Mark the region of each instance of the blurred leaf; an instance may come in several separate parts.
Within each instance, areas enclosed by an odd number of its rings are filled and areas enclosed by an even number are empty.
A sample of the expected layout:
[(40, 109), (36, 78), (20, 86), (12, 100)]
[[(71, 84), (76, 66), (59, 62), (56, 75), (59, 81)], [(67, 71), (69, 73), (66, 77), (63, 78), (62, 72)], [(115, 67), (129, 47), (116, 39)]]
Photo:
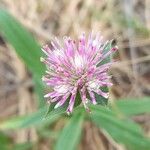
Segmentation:
[(123, 30), (124, 30), (128, 29), (126, 28), (129, 27), (135, 30), (138, 36), (139, 35), (149, 36), (150, 32), (150, 30), (145, 26), (143, 22), (141, 22), (134, 14), (134, 17), (129, 17), (131, 18), (125, 19), (126, 18), (125, 15), (126, 14), (116, 12), (112, 15), (115, 17), (109, 16), (110, 17), (109, 19), (110, 21), (114, 21), (115, 25), (117, 25), (117, 28), (119, 28)]
[(61, 131), (60, 136), (56, 144), (56, 145), (55, 149), (58, 150), (75, 150), (80, 140), (80, 138), (82, 130), (82, 124), (84, 119), (84, 115), (83, 112), (79, 111), (75, 112), (74, 113), (74, 114), (70, 119), (67, 124), (64, 128), (62, 132)]
[(135, 30), (137, 34), (141, 36), (142, 33), (145, 37), (146, 36), (149, 37), (150, 33), (149, 27), (148, 29), (147, 26), (141, 21), (137, 18), (133, 17), (135, 18), (132, 18), (132, 26)]
[(4, 133), (0, 132), (0, 150), (6, 150), (10, 149), (11, 143), (11, 142), (10, 138), (6, 135)]
[(140, 98), (131, 98), (121, 99), (117, 101), (113, 104), (112, 105), (112, 109), (121, 112), (119, 113), (123, 113), (130, 116), (131, 115), (136, 115), (144, 113), (150, 113), (150, 97), (144, 97)]
[(96, 106), (92, 105), (91, 108), (92, 111), (91, 116), (92, 120), (101, 128), (108, 132), (111, 137), (119, 143), (121, 143), (127, 146), (128, 149), (135, 150), (142, 150), (140, 149), (146, 150), (150, 149), (150, 140), (144, 137), (141, 129), (138, 125), (134, 123), (129, 120), (125, 119), (124, 117), (119, 114), (116, 115), (116, 114), (107, 108), (105, 107)]
[(6, 39), (15, 49), (17, 53), (23, 60), (27, 66), (32, 72), (33, 73), (39, 76), (41, 76), (44, 70), (44, 67), (39, 60), (42, 53), (39, 46), (30, 33), (26, 31), (24, 27), (13, 17), (7, 12), (4, 10), (0, 10), (0, 27), (1, 31)]
[[(16, 52), (22, 59), (26, 65), (30, 70), (33, 74), (36, 79), (37, 82), (37, 80), (40, 81), (41, 79), (41, 77), (45, 69), (44, 65), (39, 61), (42, 54), (42, 53), (38, 44), (29, 32), (27, 32), (25, 28), (13, 17), (7, 12), (5, 10), (1, 9), (0, 12), (0, 31), (3, 35), (6, 40), (13, 46)], [(39, 82), (38, 85), (38, 93), (39, 91), (43, 91), (43, 86), (42, 82)], [(43, 106), (44, 103), (41, 102), (43, 102), (43, 98), (41, 97), (41, 92), (38, 94), (40, 95), (38, 96), (42, 98), (39, 106)]]
[(64, 107), (59, 108), (52, 110), (45, 118), (45, 114), (47, 110), (47, 109), (45, 106), (44, 108), (40, 109), (36, 112), (32, 114), (26, 116), (16, 117), (9, 119), (0, 123), (0, 129), (2, 130), (11, 129), (26, 128), (32, 126), (36, 126), (34, 125), (38, 126), (42, 124), (43, 125), (47, 123), (49, 123), (49, 124), (53, 122), (58, 119), (61, 114), (64, 113), (66, 108)]
[(39, 108), (43, 107), (46, 103), (45, 101), (46, 101), (44, 98), (43, 94), (44, 92), (44, 86), (42, 82), (41, 78), (37, 77), (38, 76), (33, 76), (34, 88), (36, 89), (34, 89), (37, 94), (39, 100), (38, 103)]
[(41, 137), (46, 138), (57, 139), (58, 138), (60, 133), (57, 131), (51, 131), (54, 129), (47, 128), (43, 128), (39, 130), (38, 131), (38, 135)]
[(30, 150), (32, 147), (33, 146), (32, 143), (28, 142), (24, 143), (16, 144), (13, 146), (13, 150)]
[(5, 133), (0, 132), (0, 142), (4, 144), (10, 143), (10, 138), (4, 134)]

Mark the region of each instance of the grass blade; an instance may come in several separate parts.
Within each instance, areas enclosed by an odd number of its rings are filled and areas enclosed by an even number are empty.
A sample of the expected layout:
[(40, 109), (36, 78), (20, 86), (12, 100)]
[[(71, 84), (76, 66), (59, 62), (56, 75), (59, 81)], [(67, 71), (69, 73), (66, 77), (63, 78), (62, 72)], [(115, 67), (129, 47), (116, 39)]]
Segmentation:
[(0, 123), (0, 129), (3, 130), (14, 129), (25, 128), (33, 126), (38, 126), (42, 124), (43, 125), (47, 123), (49, 123), (49, 124), (53, 122), (59, 118), (61, 114), (63, 114), (64, 113), (66, 108), (60, 108), (52, 110), (45, 118), (45, 114), (47, 111), (47, 107), (43, 107), (45, 108), (40, 109), (36, 112), (32, 114), (24, 116), (16, 117), (9, 119)]
[(80, 139), (81, 132), (82, 128), (82, 124), (83, 122), (84, 116), (83, 112), (79, 112), (79, 111), (75, 113), (70, 119), (67, 124), (64, 128), (63, 131), (62, 131), (57, 143), (56, 142), (56, 146), (55, 150), (75, 150), (76, 147)]
[(142, 114), (143, 113), (150, 113), (150, 97), (143, 97), (141, 98), (131, 98), (121, 99), (116, 102), (111, 106), (113, 110), (119, 111), (119, 112), (129, 116)]
[[(38, 44), (29, 32), (13, 17), (6, 11), (2, 9), (0, 11), (0, 31), (4, 37), (14, 48), (16, 52), (24, 62), (27, 67), (32, 73), (36, 79), (40, 81), (41, 79), (41, 77), (45, 69), (44, 65), (39, 61), (42, 54), (40, 47)], [(39, 82), (38, 87), (40, 91), (42, 91), (44, 87), (42, 83), (43, 82)], [(42, 107), (44, 103), (42, 103), (43, 99), (44, 98), (41, 98), (40, 107)], [(41, 95), (38, 96), (41, 97)]]
[(125, 145), (129, 150), (133, 150), (150, 149), (150, 140), (144, 137), (141, 128), (136, 124), (131, 121), (126, 119), (119, 115), (118, 116), (112, 111), (105, 107), (93, 106), (91, 106), (92, 114), (91, 112), (91, 117), (93, 121), (94, 122), (101, 128), (108, 132), (111, 137), (119, 143), (121, 143)]

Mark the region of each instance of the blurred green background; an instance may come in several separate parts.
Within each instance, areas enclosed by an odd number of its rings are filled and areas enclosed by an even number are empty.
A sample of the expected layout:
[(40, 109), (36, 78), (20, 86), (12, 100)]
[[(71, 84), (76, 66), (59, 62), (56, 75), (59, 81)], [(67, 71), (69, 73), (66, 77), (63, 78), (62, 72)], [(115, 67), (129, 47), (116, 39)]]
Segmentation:
[[(49, 150), (53, 149), (60, 150), (136, 150), (149, 150), (150, 148), (150, 92), (150, 0), (124, 0), (120, 1), (116, 0), (56, 0), (0, 0), (0, 150)], [(92, 113), (90, 114), (85, 113), (84, 109), (80, 107), (76, 108), (72, 116), (65, 115), (65, 108), (60, 108), (53, 111), (53, 106), (48, 106), (43, 98), (44, 93), (49, 90), (42, 83), (41, 78), (45, 70), (45, 66), (40, 62), (40, 58), (43, 54), (39, 48), (45, 44), (49, 44), (51, 39), (55, 36), (61, 38), (66, 35), (70, 36), (76, 39), (81, 32), (85, 31), (87, 35), (91, 30), (100, 31), (106, 40), (114, 39), (114, 42), (118, 45), (119, 49), (118, 54), (114, 57), (118, 62), (112, 66), (110, 73), (113, 75), (112, 80), (114, 85), (110, 90), (110, 97), (107, 107), (105, 104), (97, 106), (90, 106)]]

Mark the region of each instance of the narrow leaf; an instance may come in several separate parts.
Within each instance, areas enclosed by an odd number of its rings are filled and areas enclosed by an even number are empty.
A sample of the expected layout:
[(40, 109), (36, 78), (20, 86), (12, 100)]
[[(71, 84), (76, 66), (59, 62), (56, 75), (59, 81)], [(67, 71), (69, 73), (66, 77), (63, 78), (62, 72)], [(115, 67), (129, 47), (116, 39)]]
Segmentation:
[(65, 112), (65, 108), (60, 108), (52, 110), (45, 118), (45, 114), (47, 110), (47, 108), (45, 107), (41, 109), (40, 109), (36, 112), (32, 114), (26, 116), (16, 117), (9, 119), (0, 123), (0, 128), (1, 130), (12, 129), (25, 128), (33, 126), (38, 125), (38, 126), (42, 124), (43, 126), (45, 123), (49, 123), (49, 124), (53, 122), (58, 119), (61, 114)]
[(79, 111), (81, 112), (76, 111), (78, 112), (73, 112), (75, 113), (70, 119), (67, 124), (64, 128), (60, 135), (60, 136), (56, 144), (56, 145), (55, 149), (58, 150), (75, 150), (79, 142), (82, 130), (82, 125), (84, 117), (84, 116), (83, 112)]
[(119, 143), (123, 144), (130, 150), (137, 150), (146, 149), (150, 149), (150, 140), (144, 137), (141, 128), (136, 124), (131, 121), (126, 119), (119, 115), (118, 115), (107, 108), (105, 107), (95, 106), (91, 106), (92, 114), (91, 112), (91, 117), (94, 122), (101, 128), (108, 132), (111, 137)]
[[(4, 37), (13, 47), (18, 55), (24, 62), (27, 67), (37, 79), (39, 81), (41, 80), (41, 77), (45, 69), (44, 65), (39, 61), (42, 54), (40, 47), (38, 44), (29, 32), (13, 17), (6, 11), (2, 9), (0, 9), (0, 31)], [(37, 91), (43, 91), (43, 84), (41, 84), (43, 82), (39, 82)], [(40, 94), (41, 94), (40, 92), (39, 97), (41, 97), (40, 107), (41, 107), (45, 104), (41, 102), (43, 101), (43, 99)]]
[(29, 142), (25, 142), (27, 143), (21, 143), (13, 145), (13, 150), (31, 150), (31, 149), (33, 146), (33, 144)]
[(144, 97), (140, 98), (131, 98), (121, 99), (116, 102), (113, 104), (112, 105), (112, 109), (115, 110), (120, 111), (118, 112), (123, 113), (129, 116), (142, 114), (143, 113), (150, 113), (150, 97)]
[(44, 67), (39, 60), (42, 54), (39, 46), (35, 40), (31, 35), (29, 32), (27, 32), (25, 28), (13, 17), (7, 12), (4, 10), (0, 10), (0, 30), (3, 34), (6, 39), (15, 49), (17, 53), (23, 60), (27, 66), (32, 72), (38, 75), (42, 75), (43, 71), (44, 71)]

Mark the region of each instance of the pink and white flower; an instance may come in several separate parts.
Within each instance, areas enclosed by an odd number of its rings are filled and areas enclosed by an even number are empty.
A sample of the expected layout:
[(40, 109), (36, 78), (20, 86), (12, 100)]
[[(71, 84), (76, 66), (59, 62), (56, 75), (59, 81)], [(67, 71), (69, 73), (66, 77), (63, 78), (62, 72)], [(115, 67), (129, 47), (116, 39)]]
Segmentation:
[[(87, 110), (87, 102), (91, 101), (95, 106), (96, 102), (95, 93), (104, 97), (108, 99), (109, 93), (101, 91), (101, 87), (111, 86), (113, 84), (109, 81), (110, 77), (108, 74), (108, 70), (114, 62), (109, 62), (105, 64), (100, 65), (100, 63), (112, 53), (118, 49), (117, 46), (113, 47), (109, 51), (105, 52), (104, 50), (109, 43), (109, 41), (103, 43), (102, 38), (98, 33), (95, 37), (92, 32), (87, 39), (84, 33), (79, 37), (79, 40), (77, 41), (72, 40), (70, 37), (64, 37), (62, 44), (56, 37), (51, 43), (51, 47), (45, 46), (41, 50), (46, 54), (46, 58), (41, 58), (41, 61), (45, 63), (47, 67), (46, 75), (42, 79), (46, 84), (52, 88), (52, 92), (50, 92), (43, 97), (48, 98), (50, 103), (56, 103), (55, 108), (62, 106), (66, 101), (69, 101), (67, 112), (69, 115), (72, 111), (76, 100), (76, 96), (79, 91), (82, 103)], [(90, 97), (89, 99), (86, 97)]]

